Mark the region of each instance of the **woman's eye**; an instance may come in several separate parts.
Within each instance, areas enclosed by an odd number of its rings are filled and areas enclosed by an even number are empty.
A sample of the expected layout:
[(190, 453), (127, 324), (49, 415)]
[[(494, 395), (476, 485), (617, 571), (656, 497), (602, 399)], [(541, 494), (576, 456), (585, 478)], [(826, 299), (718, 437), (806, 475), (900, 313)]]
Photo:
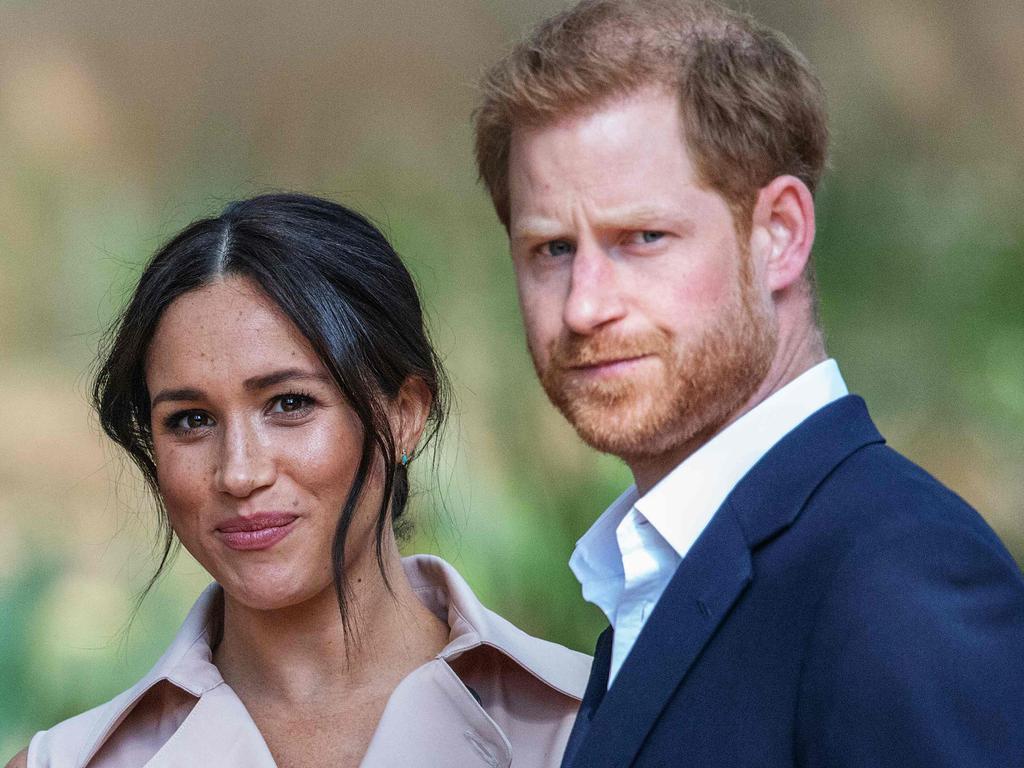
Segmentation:
[(182, 432), (189, 432), (214, 425), (212, 418), (206, 413), (199, 411), (191, 411), (184, 413), (177, 414), (168, 419), (168, 426), (175, 431)]
[(298, 394), (289, 394), (276, 397), (270, 412), (285, 413), (291, 413), (302, 412), (311, 406), (313, 401), (309, 396)]

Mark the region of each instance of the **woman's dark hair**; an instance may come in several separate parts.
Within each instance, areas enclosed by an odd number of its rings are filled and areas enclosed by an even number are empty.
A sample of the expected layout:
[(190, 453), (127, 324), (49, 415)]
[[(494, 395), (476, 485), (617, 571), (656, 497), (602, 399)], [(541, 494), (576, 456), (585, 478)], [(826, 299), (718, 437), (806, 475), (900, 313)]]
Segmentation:
[(368, 479), (378, 458), (383, 462), (383, 496), (376, 518), (376, 557), (385, 579), (382, 545), (386, 528), (399, 522), (409, 495), (407, 470), (395, 457), (410, 446), (397, 446), (387, 415), (387, 405), (411, 377), (423, 382), (433, 397), (421, 451), (440, 431), (447, 408), (447, 380), (439, 360), (426, 335), (419, 298), (411, 276), (386, 238), (363, 216), (332, 202), (303, 194), (270, 194), (230, 203), (219, 216), (193, 222), (159, 250), (145, 268), (129, 303), (112, 325), (102, 346), (92, 397), (103, 431), (125, 450), (141, 471), (161, 510), (162, 557), (139, 600), (151, 589), (177, 547), (158, 488), (145, 369), (148, 349), (164, 310), (178, 297), (229, 275), (250, 279), (270, 298), (308, 341), (361, 422), (363, 433), (361, 456), (353, 484), (340, 515), (332, 546), (332, 567), (339, 608), (347, 626), (344, 548), (347, 533)]

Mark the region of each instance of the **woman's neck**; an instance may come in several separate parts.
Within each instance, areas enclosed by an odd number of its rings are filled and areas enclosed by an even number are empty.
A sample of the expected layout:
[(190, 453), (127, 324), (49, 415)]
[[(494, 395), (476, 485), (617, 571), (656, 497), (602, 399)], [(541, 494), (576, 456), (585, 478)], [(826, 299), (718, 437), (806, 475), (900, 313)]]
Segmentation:
[(392, 591), (388, 590), (374, 556), (367, 557), (347, 570), (349, 587), (347, 607), (350, 631), (347, 635), (332, 585), (301, 604), (271, 611), (254, 610), (225, 595), (223, 638), (213, 658), (225, 680), (245, 701), (247, 693), (295, 706), (328, 704), (342, 694), (383, 685), (393, 687), (409, 672), (432, 658), (447, 642), (449, 627), (432, 614), (415, 596), (402, 568), (396, 547), (386, 547), (385, 566)]

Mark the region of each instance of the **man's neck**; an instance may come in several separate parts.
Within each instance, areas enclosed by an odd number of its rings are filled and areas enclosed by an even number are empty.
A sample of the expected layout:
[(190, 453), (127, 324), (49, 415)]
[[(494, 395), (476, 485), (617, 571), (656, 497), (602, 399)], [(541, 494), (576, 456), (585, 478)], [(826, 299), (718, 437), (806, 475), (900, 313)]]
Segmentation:
[(626, 460), (633, 474), (638, 493), (642, 497), (663, 478), (714, 437), (744, 415), (804, 373), (827, 358), (820, 331), (816, 327), (808, 326), (802, 334), (792, 334), (782, 337), (769, 371), (753, 394), (724, 421), (699, 433), (684, 443), (654, 457)]

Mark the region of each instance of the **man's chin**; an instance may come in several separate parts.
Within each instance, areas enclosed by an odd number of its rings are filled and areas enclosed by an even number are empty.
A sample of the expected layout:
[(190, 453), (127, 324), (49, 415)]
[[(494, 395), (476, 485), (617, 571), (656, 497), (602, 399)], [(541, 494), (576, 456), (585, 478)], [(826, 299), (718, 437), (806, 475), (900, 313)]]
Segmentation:
[(666, 430), (666, 414), (653, 413), (650, 408), (638, 408), (635, 403), (625, 402), (615, 404), (583, 405), (577, 400), (569, 408), (559, 408), (582, 440), (597, 451), (613, 455), (628, 461), (655, 458), (671, 450), (680, 439), (678, 413), (673, 421), (675, 429)]
[(616, 456), (629, 463), (656, 460), (684, 451), (687, 447), (702, 443), (711, 438), (729, 419), (746, 398), (747, 387), (731, 390), (731, 397), (704, 397), (691, 402), (669, 399), (637, 398), (636, 394), (613, 401), (563, 397), (552, 401), (586, 444), (598, 451)]

